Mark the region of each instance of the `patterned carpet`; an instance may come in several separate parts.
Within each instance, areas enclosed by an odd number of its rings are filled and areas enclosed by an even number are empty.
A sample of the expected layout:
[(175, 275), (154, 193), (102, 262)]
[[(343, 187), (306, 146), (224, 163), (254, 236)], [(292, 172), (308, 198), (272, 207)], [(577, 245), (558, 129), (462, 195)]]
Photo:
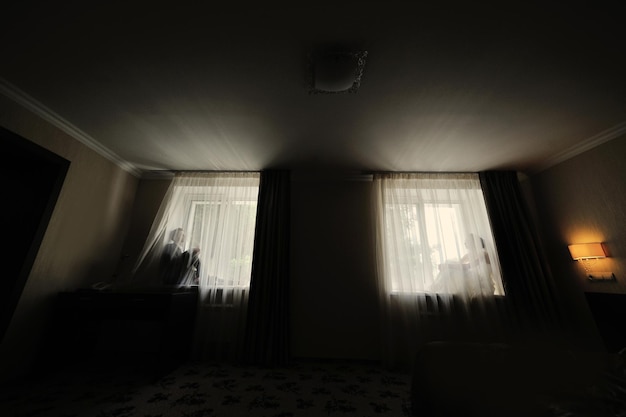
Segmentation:
[(376, 364), (345, 362), (316, 362), (302, 361), (285, 368), (267, 369), (203, 363), (187, 363), (162, 376), (150, 377), (144, 374), (116, 369), (84, 369), (51, 374), (4, 390), (0, 395), (0, 415), (4, 417), (203, 417), (239, 416), (266, 417), (327, 416), (409, 416), (409, 376), (386, 371)]

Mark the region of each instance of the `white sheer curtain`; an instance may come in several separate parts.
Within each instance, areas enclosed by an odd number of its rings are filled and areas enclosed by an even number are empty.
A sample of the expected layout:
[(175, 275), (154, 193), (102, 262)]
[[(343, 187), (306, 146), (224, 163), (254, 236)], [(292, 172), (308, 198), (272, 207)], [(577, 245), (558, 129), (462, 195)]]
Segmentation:
[(197, 286), (199, 294), (199, 309), (196, 321), (196, 335), (194, 343), (193, 356), (198, 359), (228, 358), (238, 354), (243, 340), (248, 292), (250, 282), (260, 173), (254, 172), (178, 172), (174, 177), (155, 219), (144, 248), (133, 269), (132, 280), (133, 285), (177, 287)]
[(498, 259), (478, 175), (470, 173), (392, 173), (374, 175), (376, 205), (377, 249), (379, 292), (384, 312), (384, 353), (388, 364), (394, 366), (410, 365), (420, 344), (435, 340), (491, 340), (499, 338), (502, 325), (497, 299), (505, 296)]

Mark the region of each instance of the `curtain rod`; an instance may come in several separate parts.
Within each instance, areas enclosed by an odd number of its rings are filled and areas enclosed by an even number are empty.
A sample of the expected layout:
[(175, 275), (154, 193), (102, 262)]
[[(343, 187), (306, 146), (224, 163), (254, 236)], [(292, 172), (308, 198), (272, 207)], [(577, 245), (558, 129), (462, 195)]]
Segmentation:
[(258, 173), (263, 172), (258, 170), (149, 170), (143, 172), (141, 178), (144, 179), (161, 179), (172, 178), (175, 174), (180, 173)]
[(371, 175), (378, 174), (478, 174), (480, 171), (376, 171), (362, 171), (363, 174)]

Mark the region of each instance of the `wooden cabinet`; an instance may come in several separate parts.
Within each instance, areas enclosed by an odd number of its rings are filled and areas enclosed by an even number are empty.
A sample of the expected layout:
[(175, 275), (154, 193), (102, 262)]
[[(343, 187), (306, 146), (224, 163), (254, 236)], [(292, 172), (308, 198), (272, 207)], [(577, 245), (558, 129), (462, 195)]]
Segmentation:
[(586, 298), (600, 333), (604, 341), (608, 351), (614, 353), (618, 352), (622, 349), (626, 348), (626, 294), (600, 293), (595, 293), (587, 292)]
[(189, 358), (193, 338), (198, 296), (197, 287), (171, 289), (122, 291), (108, 290), (101, 291), (85, 290), (58, 293), (57, 313), (55, 317), (54, 332), (56, 355), (70, 361), (75, 361), (105, 364), (112, 361), (116, 363), (129, 362), (155, 369), (167, 369)]

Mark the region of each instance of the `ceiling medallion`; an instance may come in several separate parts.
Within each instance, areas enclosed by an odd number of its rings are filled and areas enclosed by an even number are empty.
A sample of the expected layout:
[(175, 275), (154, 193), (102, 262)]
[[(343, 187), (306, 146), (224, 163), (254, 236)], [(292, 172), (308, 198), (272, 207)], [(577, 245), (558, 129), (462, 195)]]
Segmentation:
[(359, 89), (368, 51), (325, 51), (312, 54), (309, 57), (309, 94), (329, 94), (356, 93)]

